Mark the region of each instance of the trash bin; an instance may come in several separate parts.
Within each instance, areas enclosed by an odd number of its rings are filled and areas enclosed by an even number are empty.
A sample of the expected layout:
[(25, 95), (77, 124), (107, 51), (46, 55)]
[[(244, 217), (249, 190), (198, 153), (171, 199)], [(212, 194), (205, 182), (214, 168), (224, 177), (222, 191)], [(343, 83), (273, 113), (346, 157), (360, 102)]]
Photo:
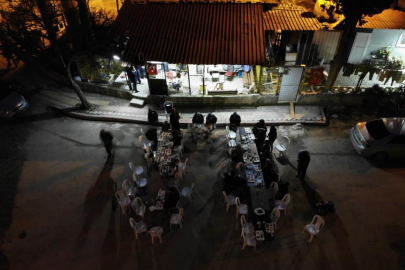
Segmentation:
[(170, 103), (166, 104), (165, 105), (165, 110), (167, 114), (170, 114), (172, 111), (173, 105)]

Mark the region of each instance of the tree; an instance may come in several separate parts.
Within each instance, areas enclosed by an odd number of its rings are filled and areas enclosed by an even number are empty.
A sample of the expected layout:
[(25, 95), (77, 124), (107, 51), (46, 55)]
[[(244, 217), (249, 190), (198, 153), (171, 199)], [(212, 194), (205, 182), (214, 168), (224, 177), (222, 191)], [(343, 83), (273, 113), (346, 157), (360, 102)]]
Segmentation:
[(337, 0), (337, 12), (344, 14), (344, 20), (335, 28), (343, 30), (342, 37), (336, 54), (334, 57), (325, 86), (326, 91), (332, 88), (335, 81), (343, 64), (347, 62), (351, 46), (356, 32), (356, 27), (358, 23), (361, 25), (365, 23), (364, 18), (367, 16), (372, 16), (379, 13), (388, 8), (393, 4), (394, 0)]

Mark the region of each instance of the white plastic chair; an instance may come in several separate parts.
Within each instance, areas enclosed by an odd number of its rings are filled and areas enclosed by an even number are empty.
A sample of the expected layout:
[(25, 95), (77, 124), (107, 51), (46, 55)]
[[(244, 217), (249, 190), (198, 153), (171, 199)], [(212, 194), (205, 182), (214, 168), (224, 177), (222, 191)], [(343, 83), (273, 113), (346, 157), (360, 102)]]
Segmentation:
[(286, 149), (287, 151), (287, 147), (290, 143), (290, 139), (287, 136), (283, 136), (281, 140), (280, 139), (278, 146), (277, 144), (275, 148), (279, 151), (279, 157), (282, 153), (285, 157)]
[(139, 233), (143, 233), (144, 232), (148, 233), (146, 227), (145, 223), (142, 221), (138, 222), (138, 223), (132, 218), (130, 218), (130, 224), (133, 229), (134, 229), (135, 237), (137, 239)]
[(163, 233), (164, 232), (162, 227), (160, 226), (155, 226), (151, 228), (150, 227), (149, 233), (151, 237), (152, 241), (152, 244), (154, 244), (154, 238), (157, 237), (159, 238), (160, 243), (162, 243), (162, 239), (161, 237)]
[(134, 174), (135, 172), (135, 167), (132, 162), (129, 162), (129, 166), (133, 172)]
[(280, 217), (281, 213), (280, 215), (280, 209), (279, 211), (278, 207), (274, 207), (270, 215), (271, 221), (274, 225), (274, 228), (277, 229), (277, 221)]
[(178, 180), (176, 180), (175, 184), (176, 188), (180, 194), (184, 197), (188, 198), (190, 201), (191, 203), (192, 199), (192, 191), (194, 187), (194, 182), (191, 187), (184, 187), (181, 191), (181, 192), (179, 191), (178, 186)]
[(228, 211), (230, 205), (235, 205), (236, 201), (235, 203), (235, 197), (231, 194), (227, 196), (225, 192), (226, 191), (223, 191), (224, 199), (224, 205), (225, 203), (227, 204), (226, 207), (226, 211)]
[(184, 154), (183, 139), (181, 139), (181, 144), (177, 146), (173, 147), (173, 152), (179, 153), (179, 154), (181, 157), (182, 159)]
[(138, 180), (138, 178), (135, 172), (133, 175), (133, 179), (137, 186), (137, 187), (142, 188), (146, 186), (148, 181), (147, 180), (146, 178), (142, 178)]
[(141, 199), (142, 198), (136, 197), (132, 202), (132, 207), (137, 215), (141, 216), (143, 220), (144, 215), (146, 211), (146, 207), (143, 203)]
[(283, 210), (285, 211), (285, 216), (287, 213), (287, 208), (291, 200), (291, 198), (289, 194), (285, 194), (282, 200), (277, 200), (275, 203), (278, 208), (280, 211)]
[(130, 206), (131, 201), (129, 197), (124, 190), (119, 190), (115, 193), (115, 197), (116, 197), (121, 208), (121, 211), (124, 216), (126, 213), (126, 208), (129, 204)]
[(180, 162), (178, 165), (178, 167), (182, 170), (183, 176), (187, 171), (187, 165), (188, 159), (187, 157), (184, 163)]
[(243, 227), (242, 230), (242, 234), (244, 241), (243, 245), (242, 250), (244, 250), (246, 246), (253, 246), (254, 248), (254, 252), (256, 249), (256, 238), (254, 234), (252, 233), (246, 233)]
[(235, 199), (236, 209), (236, 219), (237, 219), (239, 214), (244, 215), (248, 215), (248, 208), (247, 204), (242, 204), (241, 205), (240, 200), (237, 196)]
[[(240, 221), (241, 225), (244, 230), (244, 232), (253, 234), (254, 232), (254, 225), (251, 223), (246, 222), (246, 219), (244, 215), (241, 215), (241, 217)], [(242, 232), (240, 237), (243, 237), (243, 230)]]
[(179, 208), (179, 213), (176, 214), (172, 214), (170, 220), (170, 230), (173, 223), (174, 226), (175, 225), (179, 225), (182, 230), (183, 215), (184, 211), (183, 208)]
[(274, 202), (275, 200), (275, 198), (279, 188), (277, 182), (272, 182), (270, 186), (270, 195), (269, 199), (273, 198)]
[(125, 179), (122, 184), (122, 190), (124, 190), (125, 191), (127, 195), (131, 197), (135, 195), (136, 191), (136, 188), (132, 186), (131, 185), (129, 181), (127, 180), (129, 179)]
[(302, 232), (303, 233), (306, 231), (311, 235), (310, 240), (309, 238), (308, 242), (311, 242), (313, 238), (313, 236), (319, 234), (320, 230), (324, 227), (325, 223), (323, 218), (321, 216), (317, 215), (315, 215), (312, 220), (310, 224), (307, 224), (304, 228)]
[(142, 166), (138, 166), (134, 168), (136, 169), (134, 170), (136, 175), (137, 175), (138, 178), (144, 178), (144, 170)]

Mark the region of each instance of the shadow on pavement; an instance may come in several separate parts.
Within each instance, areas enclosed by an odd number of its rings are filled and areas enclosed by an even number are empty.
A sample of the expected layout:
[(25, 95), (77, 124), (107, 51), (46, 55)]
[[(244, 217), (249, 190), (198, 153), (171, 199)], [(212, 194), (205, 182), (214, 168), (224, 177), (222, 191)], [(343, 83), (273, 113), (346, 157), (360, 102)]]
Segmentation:
[(400, 168), (405, 168), (405, 159), (389, 159), (381, 161), (376, 161), (372, 158), (366, 158), (366, 159), (369, 163), (371, 165), (374, 167), (383, 169)]
[(87, 236), (87, 234), (91, 228), (93, 222), (103, 211), (109, 200), (111, 199), (112, 205), (112, 212), (117, 208), (115, 197), (114, 199), (116, 189), (114, 180), (111, 176), (111, 172), (114, 165), (115, 151), (111, 156), (109, 156), (96, 180), (95, 184), (88, 190), (85, 201), (83, 206), (85, 218), (83, 225), (77, 239), (77, 243), (78, 247), (82, 247), (85, 243)]

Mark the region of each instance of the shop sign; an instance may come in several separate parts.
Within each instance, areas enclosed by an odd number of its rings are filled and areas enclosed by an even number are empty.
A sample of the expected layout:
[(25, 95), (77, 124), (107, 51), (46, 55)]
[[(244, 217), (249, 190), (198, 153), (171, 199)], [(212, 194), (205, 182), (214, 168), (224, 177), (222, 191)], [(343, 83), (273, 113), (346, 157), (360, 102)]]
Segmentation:
[(148, 74), (151, 75), (156, 75), (158, 74), (157, 69), (157, 65), (155, 64), (148, 64)]

